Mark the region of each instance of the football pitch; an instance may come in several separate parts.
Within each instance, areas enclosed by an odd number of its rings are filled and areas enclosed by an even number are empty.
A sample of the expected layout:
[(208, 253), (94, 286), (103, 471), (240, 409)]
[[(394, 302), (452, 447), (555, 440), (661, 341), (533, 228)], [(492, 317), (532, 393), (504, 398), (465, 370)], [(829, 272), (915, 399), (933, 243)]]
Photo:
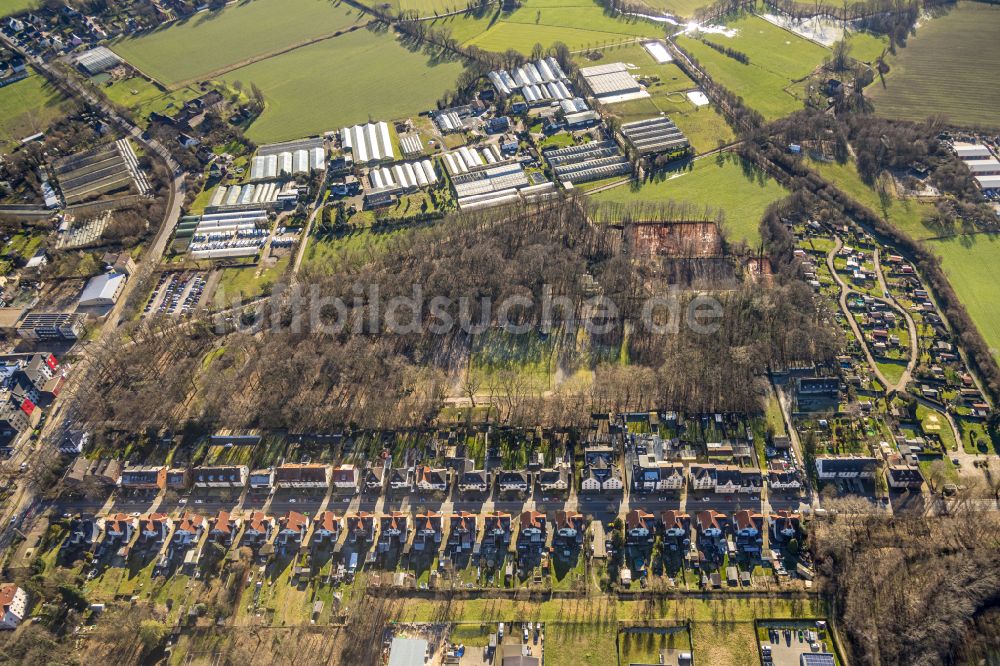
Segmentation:
[(112, 45), (113, 50), (135, 67), (167, 86), (201, 78), (209, 78), (225, 69), (346, 29), (357, 23), (367, 23), (368, 16), (344, 3), (327, 0), (257, 0), (251, 3), (243, 3), (215, 12), (204, 11), (165, 28), (134, 38), (122, 40)]
[(462, 68), (459, 61), (437, 59), (423, 52), (407, 49), (390, 33), (373, 33), (367, 30), (358, 30), (229, 72), (222, 79), (231, 85), (238, 80), (247, 88), (252, 82), (262, 90), (266, 101), (265, 111), (248, 129), (247, 136), (256, 142), (265, 143), (307, 136), (357, 123), (400, 118), (432, 107), (444, 91), (452, 87)]
[(866, 89), (878, 115), (906, 120), (921, 121), (929, 117), (944, 117), (950, 124), (1000, 129), (1000, 87), (996, 83), (995, 67), (1000, 57), (1000, 7), (977, 3), (962, 2), (944, 16), (925, 22), (889, 62), (891, 68), (883, 83), (877, 80)]

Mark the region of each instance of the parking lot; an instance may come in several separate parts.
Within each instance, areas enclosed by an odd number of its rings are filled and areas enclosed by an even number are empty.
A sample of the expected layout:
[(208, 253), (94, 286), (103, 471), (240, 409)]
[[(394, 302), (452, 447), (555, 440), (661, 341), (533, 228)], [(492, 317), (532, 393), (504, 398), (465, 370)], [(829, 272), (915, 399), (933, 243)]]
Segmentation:
[(765, 665), (772, 664), (776, 666), (800, 666), (800, 655), (806, 653), (832, 652), (829, 636), (825, 629), (825, 622), (822, 629), (818, 627), (818, 622), (798, 622), (762, 623), (762, 627), (766, 632), (767, 638), (758, 637), (759, 646), (770, 646), (770, 662), (766, 657), (762, 660)]
[(206, 280), (202, 274), (197, 272), (184, 271), (172, 273), (162, 273), (144, 309), (143, 316), (150, 316), (154, 314), (175, 316), (187, 314), (197, 308), (201, 301), (205, 290)]

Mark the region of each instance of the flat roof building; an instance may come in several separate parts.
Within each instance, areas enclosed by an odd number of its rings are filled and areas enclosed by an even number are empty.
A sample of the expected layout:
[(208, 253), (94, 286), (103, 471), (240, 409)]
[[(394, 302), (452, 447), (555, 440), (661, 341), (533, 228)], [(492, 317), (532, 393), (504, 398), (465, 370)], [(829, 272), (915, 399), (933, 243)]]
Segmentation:
[(579, 70), (592, 94), (601, 101), (605, 103), (613, 103), (646, 97), (650, 96), (629, 72), (625, 64), (619, 62), (583, 68)]
[(395, 637), (391, 642), (388, 666), (424, 666), (429, 643), (425, 640), (413, 638)]

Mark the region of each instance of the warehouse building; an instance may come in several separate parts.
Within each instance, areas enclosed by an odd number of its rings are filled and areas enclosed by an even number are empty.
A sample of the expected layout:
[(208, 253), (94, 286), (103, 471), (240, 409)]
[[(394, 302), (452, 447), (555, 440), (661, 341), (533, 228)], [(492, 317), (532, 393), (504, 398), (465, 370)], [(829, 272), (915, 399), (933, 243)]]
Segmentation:
[(99, 74), (114, 68), (121, 64), (122, 60), (116, 54), (106, 47), (100, 46), (84, 52), (76, 57), (76, 62), (79, 67), (88, 74), (92, 76)]
[(619, 62), (582, 68), (580, 72), (592, 95), (603, 103), (613, 103), (648, 97), (649, 95), (629, 72), (625, 64)]
[(341, 129), (340, 134), (341, 143), (344, 150), (352, 153), (354, 161), (359, 164), (366, 164), (381, 161), (391, 161), (397, 159), (392, 145), (390, 133), (387, 123), (383, 122), (371, 123)]
[(953, 149), (960, 159), (965, 163), (983, 191), (989, 193), (1000, 190), (1000, 162), (986, 146), (981, 144), (955, 143)]
[(109, 272), (90, 279), (81, 293), (78, 304), (82, 307), (90, 307), (113, 306), (117, 301), (127, 281), (127, 276), (121, 273)]
[(646, 120), (623, 124), (620, 128), (620, 135), (627, 146), (639, 156), (667, 153), (688, 147), (689, 141), (670, 119), (665, 117)]
[(543, 151), (543, 155), (550, 165), (557, 179), (566, 187), (571, 187), (577, 184), (631, 173), (632, 167), (613, 141), (607, 140)]

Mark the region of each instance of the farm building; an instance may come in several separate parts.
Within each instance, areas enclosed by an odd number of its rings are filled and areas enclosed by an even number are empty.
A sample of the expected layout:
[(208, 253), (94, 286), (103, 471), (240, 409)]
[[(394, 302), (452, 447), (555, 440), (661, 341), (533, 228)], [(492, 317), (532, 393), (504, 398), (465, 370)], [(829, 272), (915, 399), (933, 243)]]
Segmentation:
[(138, 168), (138, 163), (130, 144), (126, 139), (91, 150), (71, 155), (53, 162), (52, 169), (67, 205), (83, 202), (101, 195), (129, 188), (133, 183), (140, 194), (149, 193), (150, 187), (144, 175)]
[(88, 74), (92, 76), (112, 69), (122, 63), (122, 59), (105, 46), (100, 46), (84, 52), (76, 57), (76, 64)]
[(372, 123), (343, 128), (340, 132), (340, 137), (343, 149), (352, 153), (355, 162), (361, 164), (396, 159), (388, 125), (383, 121), (376, 123)]
[(472, 170), (451, 175), (459, 209), (467, 210), (533, 200), (555, 195), (555, 185), (549, 181), (532, 186), (520, 163), (511, 161), (483, 166), (477, 166)]
[(499, 93), (510, 96), (515, 90), (519, 90), (530, 105), (546, 101), (568, 99), (572, 97), (567, 78), (557, 61), (551, 56), (522, 66), (509, 73), (505, 70), (491, 71), (488, 77)]
[(407, 157), (411, 157), (423, 154), (423, 145), (419, 135), (415, 133), (410, 133), (406, 134), (400, 135), (400, 146), (404, 156)]
[(506, 160), (496, 145), (489, 145), (479, 149), (464, 146), (443, 155), (444, 163), (449, 174), (454, 175), (465, 173), (502, 162)]
[(620, 128), (620, 134), (625, 144), (639, 156), (666, 153), (689, 146), (688, 140), (672, 121), (665, 117), (651, 119), (623, 124)]
[(987, 146), (981, 144), (955, 143), (953, 147), (956, 154), (967, 166), (983, 191), (990, 191), (1000, 189), (1000, 161), (993, 154)]
[(628, 71), (626, 65), (619, 62), (583, 68), (579, 71), (594, 97), (604, 103), (612, 103), (647, 97), (650, 96)]
[(298, 149), (294, 151), (284, 151), (276, 154), (255, 156), (252, 161), (250, 179), (256, 181), (276, 178), (280, 176), (289, 176), (309, 173), (313, 171), (322, 171), (325, 167), (325, 151), (323, 147), (316, 147), (309, 149)]
[(663, 64), (671, 62), (673, 59), (666, 47), (661, 41), (651, 41), (649, 42), (644, 42), (643, 47), (658, 64)]
[(444, 134), (461, 131), (465, 129), (464, 121), (455, 111), (445, 111), (435, 115), (434, 120), (440, 131)]
[(79, 306), (84, 307), (112, 306), (116, 303), (127, 281), (126, 275), (119, 273), (109, 272), (90, 279), (81, 293), (79, 300)]
[(430, 158), (419, 161), (398, 163), (390, 166), (373, 168), (369, 171), (368, 176), (371, 192), (394, 192), (417, 189), (434, 185), (437, 181), (437, 176)]
[[(212, 213), (201, 216), (182, 219), (178, 227), (177, 235), (191, 233), (191, 242), (188, 248), (193, 259), (207, 259), (254, 256), (267, 240), (268, 232), (260, 227), (268, 223), (267, 210), (257, 209)], [(239, 191), (240, 187), (230, 188)]]
[(543, 155), (550, 164), (557, 179), (565, 186), (631, 173), (632, 166), (625, 158), (618, 147), (613, 141), (607, 140), (543, 151)]
[(294, 181), (288, 181), (284, 185), (273, 181), (230, 186), (219, 186), (213, 194), (205, 210), (210, 213), (224, 210), (242, 208), (279, 207), (297, 202), (298, 194), (298, 189)]

